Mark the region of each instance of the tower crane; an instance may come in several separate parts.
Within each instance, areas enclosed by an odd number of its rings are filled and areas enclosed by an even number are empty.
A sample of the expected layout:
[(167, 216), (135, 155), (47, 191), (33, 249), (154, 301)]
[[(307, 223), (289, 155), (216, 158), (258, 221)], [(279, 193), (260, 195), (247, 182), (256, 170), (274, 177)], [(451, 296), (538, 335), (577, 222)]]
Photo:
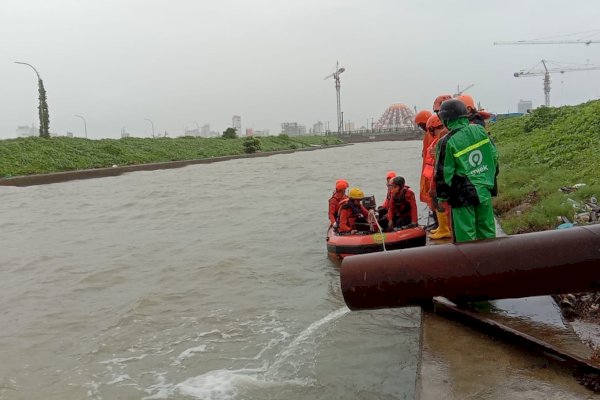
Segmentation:
[[(600, 40), (589, 39), (590, 37), (597, 36), (600, 30), (591, 30), (589, 31), (581, 32), (565, 35), (543, 38), (530, 40), (510, 41), (502, 41), (492, 43), (495, 45), (517, 45), (536, 44), (538, 45), (545, 44), (549, 45), (554, 44), (584, 44), (588, 46), (593, 43), (600, 43)], [(555, 39), (558, 38), (563, 38), (569, 36), (579, 38), (573, 39)]]
[(345, 71), (345, 67), (339, 67), (339, 62), (336, 62), (335, 72), (329, 75), (324, 78), (325, 80), (333, 76), (335, 83), (336, 92), (337, 100), (337, 111), (338, 133), (341, 133), (343, 130), (343, 115), (341, 111), (340, 96), (340, 74)]
[(589, 45), (593, 43), (600, 43), (600, 40), (522, 40), (520, 41), (514, 41), (494, 42), (493, 45), (515, 45), (536, 44), (582, 44)]
[[(516, 77), (545, 76), (543, 80), (544, 84), (545, 106), (550, 106), (550, 73), (559, 73), (563, 74), (566, 72), (582, 71), (593, 70), (600, 70), (600, 66), (586, 64), (585, 66), (581, 67), (577, 67), (563, 68), (565, 67), (548, 68), (547, 64), (550, 61), (544, 60), (540, 60), (542, 61), (528, 71), (522, 70), (513, 74), (515, 78)], [(536, 67), (541, 63), (543, 66), (543, 70), (538, 69), (538, 70), (532, 69)]]
[(457, 91), (454, 95), (454, 97), (460, 96), (461, 95), (468, 90), (475, 86), (475, 84), (472, 84), (468, 85), (461, 90), (460, 87), (460, 85), (457, 85)]

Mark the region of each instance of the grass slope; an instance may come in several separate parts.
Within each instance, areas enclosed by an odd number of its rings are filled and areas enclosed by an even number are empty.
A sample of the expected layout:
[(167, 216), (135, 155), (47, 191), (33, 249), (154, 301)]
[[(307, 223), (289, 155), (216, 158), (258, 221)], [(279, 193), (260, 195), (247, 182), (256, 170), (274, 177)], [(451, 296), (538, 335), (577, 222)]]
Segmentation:
[[(187, 137), (173, 139), (169, 138), (134, 138), (91, 140), (82, 138), (57, 137), (49, 139), (31, 137), (0, 141), (0, 176), (5, 177), (66, 171), (109, 167), (113, 165), (129, 165), (160, 162), (210, 158), (223, 156), (244, 154), (244, 139), (203, 138)], [(260, 138), (262, 152), (304, 148), (313, 145), (331, 145), (342, 144), (341, 140), (335, 137), (311, 136), (289, 137), (285, 135)]]
[[(593, 195), (600, 195), (600, 101), (592, 101), (576, 106), (566, 106), (558, 108), (541, 108), (528, 115), (501, 120), (490, 125), (490, 132), (498, 147), (500, 154), (499, 196), (495, 199), (494, 206), (500, 214), (500, 222), (504, 230), (510, 234), (556, 228), (558, 216), (565, 216), (572, 221), (575, 211), (572, 200), (578, 202), (589, 199)], [(572, 185), (583, 182), (585, 186), (573, 193), (565, 194), (558, 190), (562, 187)]]

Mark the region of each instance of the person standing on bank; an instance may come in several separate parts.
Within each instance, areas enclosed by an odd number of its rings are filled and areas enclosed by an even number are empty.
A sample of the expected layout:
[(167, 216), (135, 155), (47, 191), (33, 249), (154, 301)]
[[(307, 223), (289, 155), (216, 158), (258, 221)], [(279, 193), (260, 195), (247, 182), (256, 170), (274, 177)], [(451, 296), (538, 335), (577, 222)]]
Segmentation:
[(496, 173), (498, 166), (498, 153), (484, 128), (476, 124), (469, 124), (467, 108), (463, 102), (457, 99), (452, 99), (442, 102), (438, 115), (450, 132), (438, 142), (436, 153), (435, 181), (438, 201), (448, 201), (452, 209), (452, 224), (455, 241), (462, 242), (496, 237), (496, 233), (491, 191), (494, 190)]

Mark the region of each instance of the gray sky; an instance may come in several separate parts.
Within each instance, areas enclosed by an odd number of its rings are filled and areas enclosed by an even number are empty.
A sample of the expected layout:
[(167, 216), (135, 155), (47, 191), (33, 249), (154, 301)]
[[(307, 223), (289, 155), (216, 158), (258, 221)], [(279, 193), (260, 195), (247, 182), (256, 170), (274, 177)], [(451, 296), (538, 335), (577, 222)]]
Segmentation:
[[(33, 70), (14, 61), (28, 62), (39, 70), (48, 94), (51, 131), (64, 135), (68, 131), (83, 137), (83, 121), (74, 114), (86, 117), (89, 138), (118, 138), (123, 127), (134, 136), (150, 136), (152, 127), (145, 117), (153, 120), (157, 132), (168, 131), (172, 137), (206, 123), (219, 132), (231, 125), (231, 115), (241, 115), (243, 128), (266, 129), (278, 135), (281, 122), (300, 122), (308, 127), (320, 120), (336, 128), (336, 102), (334, 80), (323, 78), (334, 71), (336, 60), (347, 69), (341, 76), (341, 102), (345, 121), (353, 121), (357, 127), (378, 119), (389, 105), (398, 103), (430, 109), (436, 95), (455, 91), (457, 86), (476, 85), (467, 92), (491, 112), (515, 111), (520, 98), (534, 101), (534, 107), (544, 103), (542, 77), (513, 78), (514, 71), (531, 68), (542, 59), (581, 64), (590, 63), (600, 64), (600, 45), (546, 45), (494, 46), (492, 42), (544, 38), (600, 29), (600, 2), (588, 0), (505, 1), (309, 0), (296, 1), (270, 0), (0, 0), (0, 138), (15, 137), (16, 126), (37, 123), (37, 83)], [(552, 75), (551, 105), (576, 104), (600, 97), (600, 70)]]

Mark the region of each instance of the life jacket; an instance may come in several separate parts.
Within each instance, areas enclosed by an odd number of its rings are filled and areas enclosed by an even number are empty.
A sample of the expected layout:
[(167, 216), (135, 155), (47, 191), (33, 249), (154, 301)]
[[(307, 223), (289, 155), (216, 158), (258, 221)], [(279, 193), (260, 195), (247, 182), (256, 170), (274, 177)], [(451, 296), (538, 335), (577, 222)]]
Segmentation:
[(342, 226), (341, 222), (341, 218), (343, 211), (350, 210), (350, 212), (348, 216), (345, 224), (352, 229), (356, 223), (359, 218), (364, 218), (361, 207), (356, 205), (348, 198), (341, 201), (340, 204), (336, 219), (338, 230)]
[(329, 220), (332, 225), (335, 221), (336, 222), (340, 205), (340, 204), (343, 200), (349, 198), (344, 194), (338, 195), (338, 191), (334, 191), (330, 199), (329, 200)]
[(425, 157), (425, 165), (423, 169), (422, 175), (426, 178), (430, 180), (433, 178), (434, 171), (435, 167), (435, 151), (437, 143), (438, 143), (439, 137), (436, 137), (434, 141), (430, 145), (426, 152)]
[(400, 216), (411, 215), (411, 207), (410, 203), (406, 201), (406, 197), (407, 187), (405, 186), (398, 195), (392, 197), (392, 205), (395, 215)]

